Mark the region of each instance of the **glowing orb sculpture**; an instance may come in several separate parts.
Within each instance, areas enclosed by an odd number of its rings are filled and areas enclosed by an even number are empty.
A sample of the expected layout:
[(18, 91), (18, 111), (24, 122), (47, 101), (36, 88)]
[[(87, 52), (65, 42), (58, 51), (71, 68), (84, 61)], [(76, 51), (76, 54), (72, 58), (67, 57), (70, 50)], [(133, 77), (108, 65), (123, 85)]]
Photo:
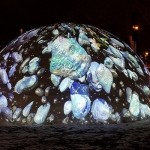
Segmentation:
[(149, 78), (150, 74), (141, 60), (128, 45), (116, 37), (102, 29), (98, 29), (89, 25), (68, 23), (64, 23), (60, 24), (55, 24), (51, 26), (46, 26), (26, 32), (14, 40), (3, 49), (0, 53), (0, 108), (1, 122), (5, 121), (13, 123), (26, 124), (64, 123), (75, 123), (73, 122), (90, 123), (98, 122), (105, 123), (115, 123), (146, 118), (150, 116), (150, 99)]

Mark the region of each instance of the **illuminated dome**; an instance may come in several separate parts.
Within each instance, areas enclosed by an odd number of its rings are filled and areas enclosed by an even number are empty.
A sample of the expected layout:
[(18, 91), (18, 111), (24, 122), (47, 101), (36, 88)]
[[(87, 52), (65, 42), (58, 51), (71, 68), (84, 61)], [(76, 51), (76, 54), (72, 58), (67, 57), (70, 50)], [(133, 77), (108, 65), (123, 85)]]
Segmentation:
[(0, 53), (0, 106), (1, 122), (5, 122), (24, 124), (39, 124), (62, 123), (94, 123), (98, 122), (103, 123), (113, 123), (124, 122), (146, 118), (150, 116), (150, 103), (149, 72), (141, 60), (126, 43), (104, 30), (93, 27), (89, 25), (68, 23), (62, 23), (50, 26), (46, 26), (26, 32), (14, 40), (3, 49)]

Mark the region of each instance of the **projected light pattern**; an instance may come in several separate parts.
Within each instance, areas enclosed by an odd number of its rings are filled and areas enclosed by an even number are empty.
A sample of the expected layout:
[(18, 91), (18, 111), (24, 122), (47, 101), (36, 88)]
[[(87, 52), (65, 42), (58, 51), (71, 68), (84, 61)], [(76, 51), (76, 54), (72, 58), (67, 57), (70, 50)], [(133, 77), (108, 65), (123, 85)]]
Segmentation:
[(61, 23), (50, 26), (46, 26), (26, 32), (22, 35), (14, 40), (3, 49), (0, 53), (0, 106), (1, 122), (3, 121), (24, 124), (64, 123), (93, 123), (97, 122), (106, 123), (115, 123), (140, 119), (146, 118), (150, 116), (150, 99), (149, 78), (150, 74), (141, 60), (139, 56), (136, 55), (128, 45), (116, 37), (102, 29), (98, 29), (89, 25), (68, 23)]

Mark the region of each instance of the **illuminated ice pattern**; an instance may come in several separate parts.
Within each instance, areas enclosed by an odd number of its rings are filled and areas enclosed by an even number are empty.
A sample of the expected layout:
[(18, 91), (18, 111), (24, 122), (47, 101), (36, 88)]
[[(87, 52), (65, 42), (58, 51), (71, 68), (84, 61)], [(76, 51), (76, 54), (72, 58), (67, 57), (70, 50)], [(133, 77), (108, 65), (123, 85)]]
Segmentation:
[(91, 123), (113, 123), (124, 122), (143, 119), (150, 116), (150, 85), (149, 80), (150, 74), (143, 63), (139, 56), (133, 52), (131, 48), (123, 41), (104, 30), (93, 27), (89, 25), (69, 23), (60, 23), (49, 26), (46, 26), (26, 32), (8, 44), (5, 48), (0, 51), (0, 117), (1, 122), (7, 122), (23, 124), (30, 124), (73, 123), (80, 123), (84, 124)]

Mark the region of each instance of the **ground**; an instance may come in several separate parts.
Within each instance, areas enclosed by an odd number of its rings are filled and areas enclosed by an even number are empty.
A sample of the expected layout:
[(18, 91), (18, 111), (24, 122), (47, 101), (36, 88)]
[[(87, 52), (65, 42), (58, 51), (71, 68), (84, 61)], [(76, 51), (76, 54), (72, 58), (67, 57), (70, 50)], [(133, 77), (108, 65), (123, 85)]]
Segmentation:
[(123, 149), (127, 150), (138, 149), (150, 149), (150, 119), (146, 120), (134, 122), (117, 124), (105, 125), (95, 124), (97, 125), (48, 125), (36, 126), (38, 125), (30, 126), (4, 125), (0, 125), (0, 150), (6, 149), (17, 150), (15, 149), (24, 150), (37, 150), (35, 149), (44, 150), (73, 150), (73, 149), (86, 150), (115, 149)]

